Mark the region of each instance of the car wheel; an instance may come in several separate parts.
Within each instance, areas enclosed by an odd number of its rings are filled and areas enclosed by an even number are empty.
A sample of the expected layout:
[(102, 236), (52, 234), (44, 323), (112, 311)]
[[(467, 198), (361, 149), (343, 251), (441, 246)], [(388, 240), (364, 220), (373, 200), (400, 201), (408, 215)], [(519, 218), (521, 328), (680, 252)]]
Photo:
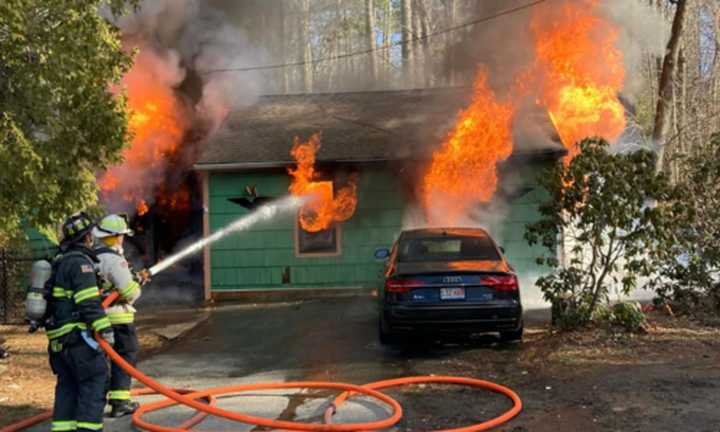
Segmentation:
[(510, 331), (500, 332), (500, 339), (505, 342), (521, 341), (522, 339), (524, 329), (522, 325), (518, 330)]

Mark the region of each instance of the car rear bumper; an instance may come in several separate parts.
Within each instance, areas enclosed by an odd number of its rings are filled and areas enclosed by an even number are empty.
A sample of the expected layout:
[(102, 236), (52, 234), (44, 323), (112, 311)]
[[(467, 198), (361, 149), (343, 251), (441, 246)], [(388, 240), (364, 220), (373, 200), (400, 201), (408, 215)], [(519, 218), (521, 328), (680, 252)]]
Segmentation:
[(520, 304), (506, 305), (438, 305), (426, 306), (390, 304), (384, 306), (382, 310), (384, 323), (387, 331), (395, 333), (416, 331), (429, 332), (464, 332), (468, 333), (479, 332), (511, 331), (518, 330), (522, 325), (522, 308)]

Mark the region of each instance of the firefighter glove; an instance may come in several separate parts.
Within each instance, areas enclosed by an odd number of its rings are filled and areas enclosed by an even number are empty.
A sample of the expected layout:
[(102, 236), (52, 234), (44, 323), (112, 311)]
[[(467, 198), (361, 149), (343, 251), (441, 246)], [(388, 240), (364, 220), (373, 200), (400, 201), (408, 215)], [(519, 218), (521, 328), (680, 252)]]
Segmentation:
[(138, 282), (141, 286), (143, 286), (150, 282), (151, 278), (150, 272), (146, 269), (144, 269), (135, 273), (135, 277)]

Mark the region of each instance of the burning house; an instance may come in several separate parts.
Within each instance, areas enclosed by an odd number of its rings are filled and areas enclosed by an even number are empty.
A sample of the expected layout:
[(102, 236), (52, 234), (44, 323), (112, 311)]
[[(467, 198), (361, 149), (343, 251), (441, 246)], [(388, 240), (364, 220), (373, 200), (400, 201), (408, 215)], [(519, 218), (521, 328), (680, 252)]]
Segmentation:
[[(204, 207), (204, 235), (217, 230), (264, 202), (287, 195), (303, 179), (301, 172), (309, 155), (316, 185), (333, 197), (335, 213), (346, 211), (321, 230), (302, 211), (266, 222), (250, 231), (236, 233), (207, 248), (204, 256), (205, 298), (220, 298), (253, 291), (372, 288), (380, 285), (383, 263), (373, 257), (375, 249), (390, 246), (402, 229), (424, 224), (444, 224), (485, 226), (501, 244), (520, 275), (530, 277), (544, 271), (535, 264), (537, 253), (523, 240), (524, 226), (537, 218), (537, 205), (543, 198), (537, 184), (537, 176), (566, 152), (545, 110), (531, 109), (516, 113), (512, 122), (511, 152), (498, 159), (498, 172), (478, 173), (472, 158), (488, 158), (487, 154), (457, 156), (455, 161), (466, 164), (467, 183), (494, 183), (486, 199), (470, 200), (463, 220), (429, 217), (428, 210), (436, 214), (451, 213), (453, 197), (425, 193), (418, 185), (428, 182), (426, 174), (438, 148), (458, 121), (458, 113), (472, 105), (473, 92), (468, 88), (263, 96), (251, 107), (231, 113), (210, 141), (195, 166), (201, 178)], [(311, 146), (311, 156), (298, 147), (296, 138)], [(493, 140), (504, 139), (498, 135), (486, 134)], [(341, 202), (343, 197), (353, 199), (350, 203)], [(480, 129), (494, 126), (479, 124)]]

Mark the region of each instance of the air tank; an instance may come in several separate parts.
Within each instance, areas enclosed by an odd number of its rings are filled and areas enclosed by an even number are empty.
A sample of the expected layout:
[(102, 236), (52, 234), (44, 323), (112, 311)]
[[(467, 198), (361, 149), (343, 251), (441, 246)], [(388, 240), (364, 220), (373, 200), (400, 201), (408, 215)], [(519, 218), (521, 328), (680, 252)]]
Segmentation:
[(44, 297), (46, 283), (50, 278), (52, 270), (51, 264), (47, 261), (43, 260), (39, 260), (32, 264), (30, 279), (30, 285), (27, 292), (26, 301), (26, 314), (28, 319), (32, 322), (41, 320), (45, 314), (47, 303)]

